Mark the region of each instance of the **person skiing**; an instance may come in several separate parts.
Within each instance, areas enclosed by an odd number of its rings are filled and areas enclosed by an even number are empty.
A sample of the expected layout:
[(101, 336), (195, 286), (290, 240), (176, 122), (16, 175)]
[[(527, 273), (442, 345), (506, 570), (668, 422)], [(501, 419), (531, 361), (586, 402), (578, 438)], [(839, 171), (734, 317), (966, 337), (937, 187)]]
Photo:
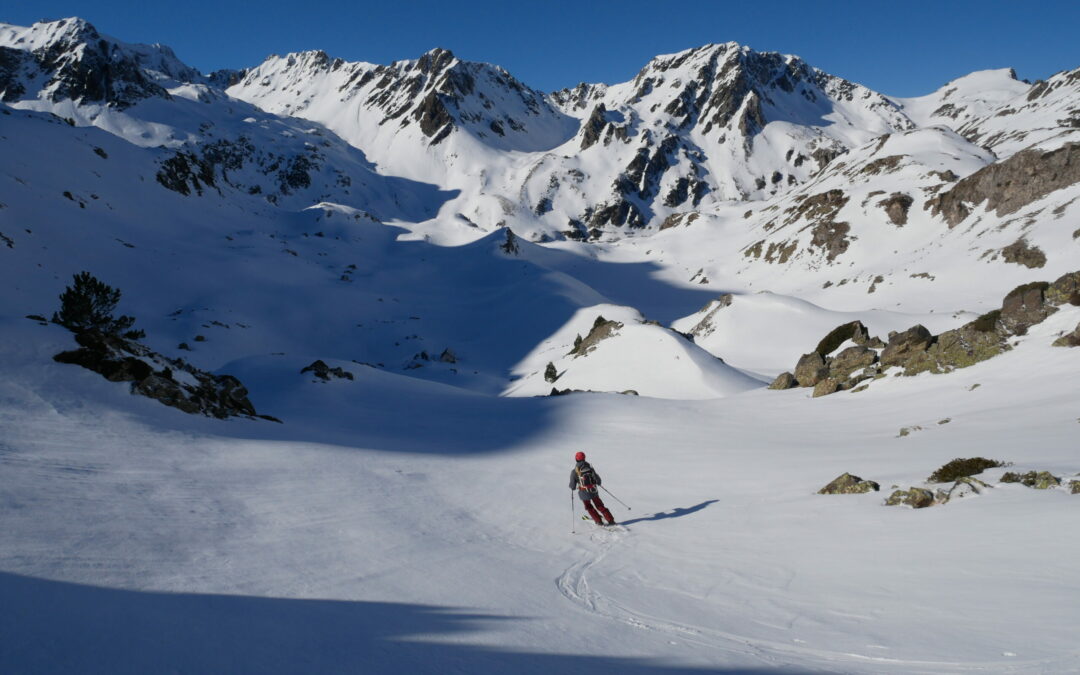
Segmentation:
[(607, 520), (607, 526), (616, 524), (611, 512), (607, 509), (599, 496), (597, 489), (601, 484), (601, 478), (594, 469), (585, 459), (585, 453), (580, 451), (575, 454), (576, 465), (572, 471), (569, 486), (571, 490), (577, 489), (579, 497), (583, 502), (586, 510), (597, 525), (605, 525), (603, 518)]

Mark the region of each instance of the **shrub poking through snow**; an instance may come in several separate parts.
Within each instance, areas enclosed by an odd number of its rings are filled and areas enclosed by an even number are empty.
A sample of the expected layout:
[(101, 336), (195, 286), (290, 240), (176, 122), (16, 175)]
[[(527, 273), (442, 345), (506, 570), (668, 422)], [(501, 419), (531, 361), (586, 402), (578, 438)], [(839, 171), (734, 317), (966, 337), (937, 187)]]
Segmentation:
[(964, 477), (968, 477), (982, 473), (985, 469), (1006, 466), (1005, 462), (979, 457), (971, 458), (956, 458), (934, 471), (927, 480), (931, 483), (942, 483), (955, 481)]

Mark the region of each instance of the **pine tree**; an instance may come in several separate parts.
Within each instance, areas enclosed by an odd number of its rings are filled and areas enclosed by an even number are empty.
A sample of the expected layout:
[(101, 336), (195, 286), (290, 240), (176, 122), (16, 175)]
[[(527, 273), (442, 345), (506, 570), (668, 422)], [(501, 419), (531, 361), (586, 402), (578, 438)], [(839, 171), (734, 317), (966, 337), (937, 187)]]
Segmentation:
[(142, 336), (142, 331), (129, 331), (135, 321), (134, 317), (124, 316), (115, 319), (113, 314), (120, 300), (121, 292), (100, 281), (88, 272), (84, 271), (75, 275), (73, 285), (66, 288), (60, 296), (61, 309), (53, 315), (52, 321), (61, 325), (76, 333), (94, 330), (102, 333), (116, 335), (126, 331), (125, 337), (133, 338)]

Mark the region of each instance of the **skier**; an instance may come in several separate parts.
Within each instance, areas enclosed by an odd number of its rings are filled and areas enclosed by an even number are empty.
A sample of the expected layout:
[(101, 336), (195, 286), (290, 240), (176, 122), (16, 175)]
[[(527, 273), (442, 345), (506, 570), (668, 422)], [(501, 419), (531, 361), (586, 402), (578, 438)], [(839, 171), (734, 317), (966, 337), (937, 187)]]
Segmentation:
[(601, 515), (607, 519), (607, 526), (616, 524), (611, 512), (606, 508), (599, 496), (597, 489), (601, 484), (601, 478), (585, 459), (585, 453), (580, 451), (575, 454), (576, 465), (571, 473), (570, 490), (577, 489), (579, 496), (583, 502), (586, 510), (597, 525), (605, 525)]

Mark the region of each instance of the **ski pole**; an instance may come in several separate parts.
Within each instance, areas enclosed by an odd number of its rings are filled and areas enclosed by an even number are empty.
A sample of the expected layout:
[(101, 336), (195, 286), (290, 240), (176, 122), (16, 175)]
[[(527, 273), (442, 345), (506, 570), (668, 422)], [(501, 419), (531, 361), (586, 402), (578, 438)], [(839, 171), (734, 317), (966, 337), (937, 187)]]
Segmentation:
[(570, 493), (571, 501), (572, 523), (572, 534), (576, 534), (576, 516), (574, 506), (574, 496), (573, 492)]
[(623, 502), (616, 496), (613, 494), (606, 488), (601, 485), (600, 487), (612, 497), (622, 505), (629, 510), (633, 510)]

